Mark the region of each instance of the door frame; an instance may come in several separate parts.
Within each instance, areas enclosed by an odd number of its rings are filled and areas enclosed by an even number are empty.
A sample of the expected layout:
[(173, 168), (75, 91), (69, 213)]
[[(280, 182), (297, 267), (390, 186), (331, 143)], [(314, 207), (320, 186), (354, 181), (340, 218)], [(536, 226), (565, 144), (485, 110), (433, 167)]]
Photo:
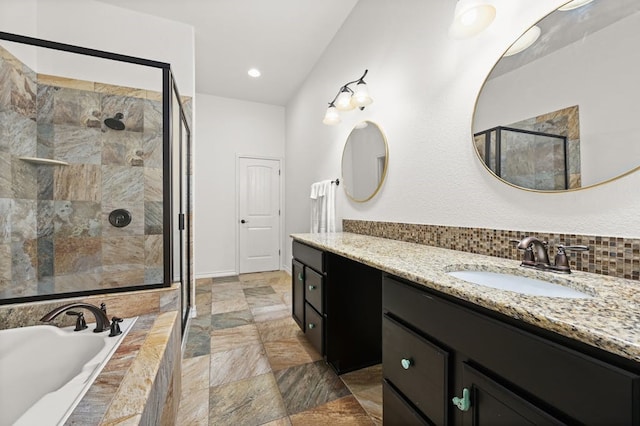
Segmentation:
[(236, 170), (235, 195), (235, 222), (236, 226), (235, 237), (236, 254), (235, 259), (235, 267), (236, 275), (240, 275), (240, 226), (239, 228), (240, 219), (239, 215), (240, 211), (240, 159), (246, 158), (249, 159), (278, 161), (280, 166), (279, 193), (280, 191), (279, 204), (280, 213), (279, 218), (278, 248), (280, 254), (278, 269), (283, 270), (283, 240), (282, 236), (284, 228), (284, 158), (280, 157), (245, 154), (236, 154), (235, 166)]

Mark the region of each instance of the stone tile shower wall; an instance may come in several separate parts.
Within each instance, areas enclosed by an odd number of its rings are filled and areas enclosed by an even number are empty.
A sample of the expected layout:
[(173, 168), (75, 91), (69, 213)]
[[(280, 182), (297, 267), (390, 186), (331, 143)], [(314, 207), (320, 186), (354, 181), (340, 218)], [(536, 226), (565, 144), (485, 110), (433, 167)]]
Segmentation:
[(569, 253), (571, 269), (635, 280), (640, 280), (640, 239), (589, 235), (546, 233), (531, 231), (504, 230), (386, 222), (352, 220), (346, 219), (343, 222), (343, 231), (421, 244), (455, 250), (517, 260), (522, 260), (522, 252), (510, 241), (532, 235), (549, 242), (551, 260), (555, 254), (555, 246), (561, 243), (567, 245), (586, 245), (591, 249), (587, 252)]
[[(163, 282), (162, 204), (162, 105), (160, 93), (35, 74), (5, 51), (0, 54), (0, 107), (2, 136), (0, 140), (0, 160), (2, 164), (0, 182), (0, 297), (5, 298)], [(108, 216), (111, 211), (120, 208), (130, 211), (133, 219), (127, 227), (117, 228), (109, 224)], [(68, 166), (36, 165), (20, 160), (20, 156), (48, 158), (69, 162)], [(106, 127), (103, 122), (119, 112), (124, 115), (125, 130), (117, 131)]]

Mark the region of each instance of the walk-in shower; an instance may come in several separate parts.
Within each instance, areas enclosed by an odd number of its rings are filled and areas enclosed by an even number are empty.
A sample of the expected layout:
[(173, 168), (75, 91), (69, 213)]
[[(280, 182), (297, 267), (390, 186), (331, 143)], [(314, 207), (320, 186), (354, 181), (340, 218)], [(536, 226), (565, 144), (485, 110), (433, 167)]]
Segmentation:
[(191, 100), (179, 96), (169, 64), (72, 46), (0, 32), (0, 304), (6, 304), (163, 287), (182, 283), (183, 317), (188, 313), (191, 280), (189, 170)]

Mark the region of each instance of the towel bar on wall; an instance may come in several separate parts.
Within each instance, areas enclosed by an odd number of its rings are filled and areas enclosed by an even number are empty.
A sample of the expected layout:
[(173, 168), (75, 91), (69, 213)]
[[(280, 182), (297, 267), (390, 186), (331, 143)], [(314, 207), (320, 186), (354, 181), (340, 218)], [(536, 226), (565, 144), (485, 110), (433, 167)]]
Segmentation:
[(338, 185), (339, 187), (340, 182), (338, 177), (337, 179), (331, 181), (331, 183), (335, 183), (337, 187)]

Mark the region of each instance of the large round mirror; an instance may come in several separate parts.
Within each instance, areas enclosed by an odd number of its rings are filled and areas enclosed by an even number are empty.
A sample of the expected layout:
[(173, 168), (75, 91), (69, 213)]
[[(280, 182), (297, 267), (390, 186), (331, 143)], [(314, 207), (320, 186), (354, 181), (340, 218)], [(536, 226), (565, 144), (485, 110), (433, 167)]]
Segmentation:
[(369, 121), (363, 121), (355, 126), (349, 135), (345, 144), (342, 157), (342, 180), (347, 196), (355, 202), (366, 202), (375, 196), (381, 187), (387, 172), (388, 156), (388, 148), (386, 138), (378, 125)]
[(509, 184), (526, 189), (544, 191), (563, 191), (583, 188), (599, 184), (634, 171), (640, 166), (640, 123), (636, 101), (640, 96), (640, 2), (636, 0), (594, 0), (569, 2), (543, 19), (518, 39), (494, 67), (483, 87), (477, 102), (473, 126), (474, 142), (478, 155), (488, 170)]

